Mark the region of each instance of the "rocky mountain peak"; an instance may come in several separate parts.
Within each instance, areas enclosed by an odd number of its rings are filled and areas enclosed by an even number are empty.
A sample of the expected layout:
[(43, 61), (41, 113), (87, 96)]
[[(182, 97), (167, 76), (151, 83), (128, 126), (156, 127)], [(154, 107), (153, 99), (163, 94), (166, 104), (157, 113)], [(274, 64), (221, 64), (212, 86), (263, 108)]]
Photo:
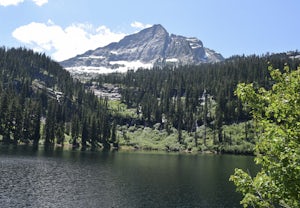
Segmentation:
[(60, 64), (72, 73), (105, 73), (118, 71), (120, 72), (124, 72), (130, 69), (136, 69), (140, 67), (149, 68), (155, 66), (175, 65), (196, 64), (221, 61), (225, 59), (219, 54), (211, 50), (204, 47), (202, 41), (194, 37), (190, 38), (178, 35), (169, 34), (165, 28), (160, 24), (156, 24), (137, 33), (129, 35), (125, 37), (117, 43), (112, 43), (104, 47), (97, 48), (96, 50), (92, 50), (62, 62)]

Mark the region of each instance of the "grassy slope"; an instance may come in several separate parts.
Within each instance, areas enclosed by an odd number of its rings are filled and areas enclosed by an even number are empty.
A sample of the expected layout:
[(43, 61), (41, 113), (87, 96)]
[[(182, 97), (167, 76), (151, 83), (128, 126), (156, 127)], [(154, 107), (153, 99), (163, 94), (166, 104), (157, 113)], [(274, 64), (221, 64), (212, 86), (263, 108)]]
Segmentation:
[[(117, 139), (121, 148), (128, 149), (157, 150), (175, 151), (210, 152), (221, 152), (239, 154), (251, 154), (253, 151), (254, 144), (250, 142), (246, 139), (245, 126), (253, 123), (251, 122), (246, 123), (242, 123), (223, 126), (223, 130), (224, 142), (222, 143), (217, 142), (216, 133), (211, 128), (206, 128), (206, 145), (204, 145), (203, 137), (204, 133), (204, 126), (199, 127), (196, 132), (189, 133), (186, 131), (182, 131), (182, 135), (183, 139), (181, 143), (178, 140), (178, 131), (174, 128), (171, 129), (169, 133), (160, 127), (160, 124), (155, 124), (152, 128), (139, 125), (130, 126), (126, 125), (117, 127)], [(136, 116), (135, 109), (127, 109), (126, 105), (121, 103), (118, 101), (110, 101), (109, 105), (112, 112), (126, 118), (135, 118)], [(254, 138), (253, 128), (247, 135), (248, 138)], [(198, 144), (196, 147), (195, 138), (197, 138)]]

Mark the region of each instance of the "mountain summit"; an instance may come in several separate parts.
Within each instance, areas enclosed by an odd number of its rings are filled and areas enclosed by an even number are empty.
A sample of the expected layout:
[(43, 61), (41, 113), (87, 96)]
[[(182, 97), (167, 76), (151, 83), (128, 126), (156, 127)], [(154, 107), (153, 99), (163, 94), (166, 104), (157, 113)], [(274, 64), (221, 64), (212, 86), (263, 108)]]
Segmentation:
[(218, 62), (224, 60), (223, 56), (210, 49), (204, 47), (202, 42), (196, 38), (189, 38), (172, 34), (170, 35), (162, 25), (158, 24), (143, 30), (137, 33), (126, 36), (118, 42), (112, 43), (106, 46), (85, 52), (85, 53), (61, 62), (61, 65), (72, 73), (95, 73), (124, 72), (130, 69), (136, 69), (140, 67), (149, 68), (155, 66), (176, 65), (199, 64), (203, 63)]

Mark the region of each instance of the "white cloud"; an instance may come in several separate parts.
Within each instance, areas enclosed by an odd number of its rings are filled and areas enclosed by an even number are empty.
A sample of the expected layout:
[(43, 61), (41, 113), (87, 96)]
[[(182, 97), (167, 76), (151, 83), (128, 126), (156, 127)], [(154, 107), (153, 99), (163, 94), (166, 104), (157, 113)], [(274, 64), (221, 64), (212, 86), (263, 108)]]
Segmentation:
[(50, 20), (46, 23), (41, 23), (33, 22), (27, 25), (22, 26), (14, 30), (12, 34), (14, 38), (26, 45), (28, 47), (32, 48), (37, 51), (41, 52), (45, 52), (50, 55), (51, 55), (54, 60), (61, 61), (70, 58), (76, 55), (81, 54), (89, 50), (93, 50), (99, 47), (104, 46), (112, 42), (118, 41), (123, 38), (127, 34), (121, 33), (117, 33), (113, 32), (105, 26), (100, 26), (96, 28), (90, 24), (73, 24), (65, 28), (60, 27), (62, 26), (57, 25)]
[(23, 0), (0, 0), (0, 6), (5, 6), (3, 7), (10, 6), (15, 6), (25, 1)]
[[(3, 7), (10, 6), (17, 6), (19, 4), (24, 2), (24, 0), (0, 0), (0, 6), (5, 6)], [(48, 0), (30, 0), (38, 6), (42, 6), (47, 3), (48, 3)]]
[[(48, 22), (46, 23), (31, 22), (30, 24), (24, 25), (17, 28), (13, 31), (12, 36), (16, 39), (22, 43), (27, 47), (31, 48), (39, 52), (44, 52), (49, 55), (54, 59), (58, 61), (66, 60), (67, 59), (83, 53), (89, 50), (93, 50), (99, 47), (103, 47), (112, 42), (116, 42), (122, 39), (127, 34), (123, 33), (112, 32), (109, 28), (103, 25), (96, 27), (88, 23), (79, 23), (70, 25), (65, 28), (55, 24), (52, 20), (48, 20)], [(131, 27), (143, 29), (152, 25), (140, 23), (136, 21), (136, 22), (131, 23)]]
[(36, 5), (41, 6), (49, 2), (47, 1), (49, 0), (32, 0)]
[(136, 21), (135, 20), (132, 24), (131, 22), (131, 27), (136, 28), (141, 30), (152, 26), (151, 24), (144, 24), (140, 22)]

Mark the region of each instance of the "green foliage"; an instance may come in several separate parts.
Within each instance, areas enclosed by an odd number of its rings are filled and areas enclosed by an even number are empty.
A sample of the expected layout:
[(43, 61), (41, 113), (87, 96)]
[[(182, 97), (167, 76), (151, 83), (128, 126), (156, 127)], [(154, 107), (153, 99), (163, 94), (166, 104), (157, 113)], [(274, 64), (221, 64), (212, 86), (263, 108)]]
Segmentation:
[(255, 147), (256, 156), (255, 160), (257, 164), (261, 165), (261, 171), (253, 178), (243, 171), (239, 169), (235, 169), (235, 174), (230, 177), (230, 180), (234, 182), (238, 191), (242, 193), (244, 197), (241, 203), (246, 207), (250, 206), (267, 207), (300, 207), (300, 112), (300, 67), (294, 71), (290, 71), (286, 64), (283, 71), (275, 70), (269, 66), (270, 73), (274, 83), (270, 89), (261, 88), (256, 89), (253, 84), (239, 84), (236, 93), (249, 109), (251, 107), (251, 112), (258, 125), (258, 131), (260, 131), (260, 135)]
[[(218, 145), (214, 145), (214, 131), (208, 127), (205, 130), (204, 126), (199, 127), (197, 131), (192, 133), (182, 130), (181, 135), (182, 139), (180, 143), (178, 140), (178, 135), (179, 133), (176, 128), (172, 127), (168, 130), (162, 128), (161, 124), (157, 123), (151, 128), (140, 125), (128, 126), (118, 126), (116, 136), (122, 149), (123, 146), (132, 147), (136, 149), (149, 150), (172, 151), (185, 151), (187, 150), (193, 152), (216, 152), (236, 154), (252, 154), (254, 144), (244, 139), (243, 135), (245, 135), (244, 128), (246, 123), (227, 125), (224, 128), (226, 133), (230, 131), (235, 132), (240, 132), (236, 135), (232, 134), (231, 139), (231, 144), (228, 137), (230, 135), (226, 136), (226, 142)], [(206, 130), (206, 142), (204, 142), (204, 133)], [(196, 137), (198, 141), (196, 146), (195, 141)]]
[[(183, 145), (178, 142), (178, 134), (177, 130), (173, 128), (171, 134), (168, 134), (165, 129), (161, 131), (157, 128), (152, 128), (140, 126), (134, 126), (127, 128), (128, 127), (123, 127), (121, 131), (126, 132), (126, 136), (124, 138), (124, 133), (120, 132), (119, 131), (120, 144), (122, 145), (131, 146), (137, 149), (147, 150), (174, 151), (178, 151), (183, 150), (185, 149)], [(155, 125), (158, 126), (160, 125)]]

